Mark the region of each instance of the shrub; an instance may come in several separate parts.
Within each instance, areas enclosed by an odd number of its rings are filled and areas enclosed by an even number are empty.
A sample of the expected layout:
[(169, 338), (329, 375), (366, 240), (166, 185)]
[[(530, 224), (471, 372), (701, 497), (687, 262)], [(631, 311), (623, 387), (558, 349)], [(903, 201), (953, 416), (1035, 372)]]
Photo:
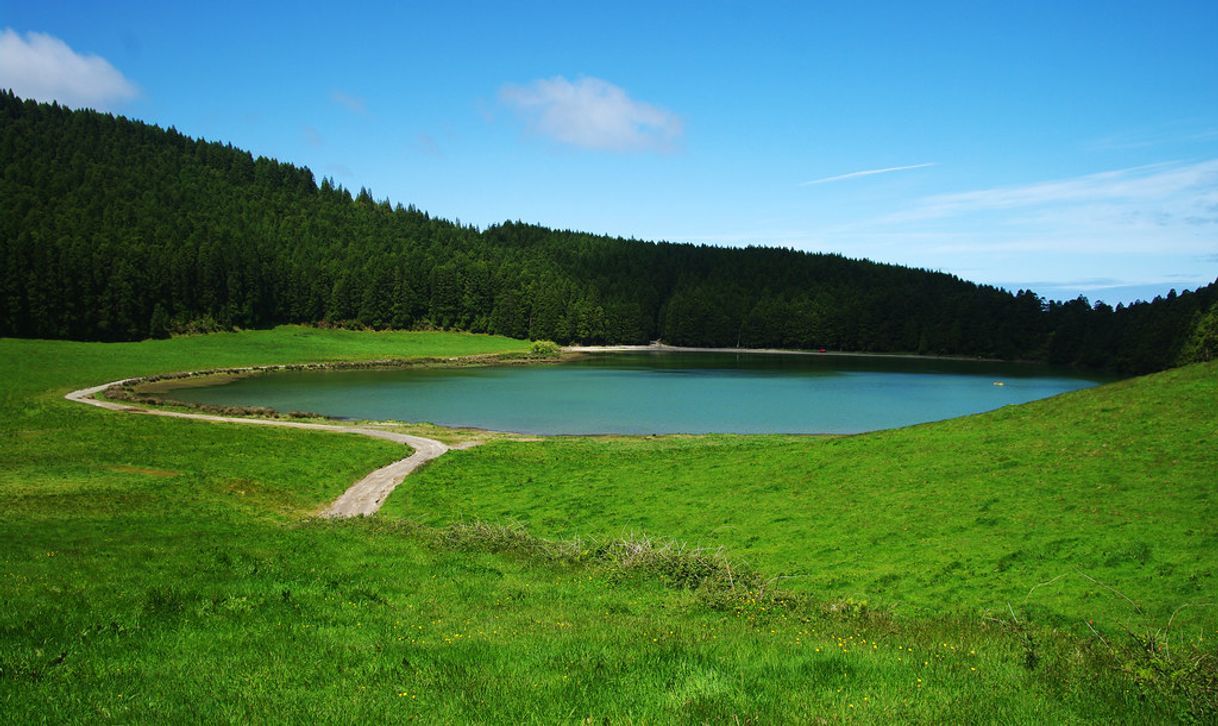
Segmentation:
[(535, 357), (554, 358), (560, 356), (562, 349), (558, 344), (552, 341), (546, 340), (533, 341), (530, 351), (530, 354)]
[(1190, 336), (1183, 345), (1177, 363), (1181, 365), (1212, 360), (1218, 356), (1218, 305), (1214, 305), (1203, 315), (1198, 315)]

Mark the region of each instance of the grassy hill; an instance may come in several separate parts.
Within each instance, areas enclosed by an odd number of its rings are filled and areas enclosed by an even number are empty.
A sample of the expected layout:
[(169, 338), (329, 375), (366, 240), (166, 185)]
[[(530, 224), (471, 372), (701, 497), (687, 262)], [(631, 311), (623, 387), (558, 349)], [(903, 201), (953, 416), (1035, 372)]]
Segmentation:
[[(535, 443), (503, 442), (455, 454), (433, 464), (387, 504), (386, 512), (438, 525), (469, 519), (518, 522), (533, 533), (549, 537), (613, 537), (640, 532), (724, 550), (768, 573), (792, 577), (785, 585), (827, 599), (855, 599), (906, 615), (1005, 613), (1008, 603), (1062, 626), (1085, 630), (1085, 620), (1110, 628), (1162, 626), (1180, 606), (1213, 600), (1218, 588), (1218, 423), (1218, 364), (1179, 369), (961, 419), (851, 437), (763, 437), (555, 438)], [(1218, 607), (1186, 608), (1173, 624), (1199, 635), (1218, 626)]]
[[(453, 334), (360, 333), (281, 328), (131, 344), (0, 341), (0, 721), (265, 720), (702, 721), (1133, 721), (1214, 717), (1215, 689), (1213, 588), (1214, 365), (1194, 367), (969, 419), (849, 438), (585, 439), (498, 443), (440, 460), (391, 498), (390, 512), (367, 521), (319, 522), (308, 517), (365, 472), (402, 455), (395, 445), (354, 437), (122, 415), (65, 402), (67, 390), (130, 375), (232, 365), (515, 351), (527, 344), (502, 338)], [(630, 533), (725, 548), (725, 559), (634, 543), (610, 548), (547, 538)], [(1139, 605), (1140, 616), (1107, 590), (1070, 576), (1021, 599), (1033, 580), (1076, 570), (1120, 590)], [(1094, 614), (1099, 635), (1079, 635), (1078, 619)], [(1169, 630), (1161, 616), (1186, 603)]]

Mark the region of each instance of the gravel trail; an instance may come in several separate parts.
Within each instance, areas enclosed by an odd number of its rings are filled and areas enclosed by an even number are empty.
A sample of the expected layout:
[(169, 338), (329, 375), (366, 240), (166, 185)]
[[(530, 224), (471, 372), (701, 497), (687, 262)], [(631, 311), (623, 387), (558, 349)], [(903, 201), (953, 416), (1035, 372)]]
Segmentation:
[(433, 439), (362, 427), (264, 419), (242, 418), (151, 409), (98, 399), (93, 397), (112, 386), (124, 384), (137, 379), (125, 379), (70, 392), (64, 396), (68, 400), (120, 412), (224, 423), (231, 423), (326, 431), (367, 436), (403, 444), (414, 450), (410, 456), (373, 471), (355, 483), (321, 513), (322, 518), (343, 518), (372, 515), (378, 511), (387, 497), (404, 478), (425, 463), (442, 455), (451, 448), (445, 444)]

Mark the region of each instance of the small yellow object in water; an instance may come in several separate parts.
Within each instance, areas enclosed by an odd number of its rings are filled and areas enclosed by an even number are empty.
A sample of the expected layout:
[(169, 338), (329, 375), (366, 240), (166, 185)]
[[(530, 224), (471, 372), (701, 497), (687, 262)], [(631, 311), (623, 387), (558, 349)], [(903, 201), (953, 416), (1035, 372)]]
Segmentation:
[(1001, 381), (994, 381), (993, 384), (995, 386), (1005, 386), (1005, 382)]

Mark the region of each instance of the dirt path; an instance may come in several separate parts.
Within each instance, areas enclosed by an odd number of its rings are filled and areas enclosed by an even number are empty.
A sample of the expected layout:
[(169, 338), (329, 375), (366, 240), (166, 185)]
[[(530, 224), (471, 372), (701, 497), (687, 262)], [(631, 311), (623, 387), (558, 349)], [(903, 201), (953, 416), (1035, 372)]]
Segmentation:
[(340, 518), (371, 515), (377, 512), (387, 497), (405, 477), (425, 463), (440, 456), (453, 447), (433, 439), (362, 427), (264, 419), (242, 418), (151, 409), (97, 399), (93, 396), (112, 386), (123, 384), (137, 379), (125, 379), (71, 392), (65, 395), (66, 399), (110, 410), (129, 413), (216, 422), (271, 426), (362, 435), (407, 445), (415, 451), (409, 456), (372, 472), (354, 484), (321, 513), (321, 517)]

